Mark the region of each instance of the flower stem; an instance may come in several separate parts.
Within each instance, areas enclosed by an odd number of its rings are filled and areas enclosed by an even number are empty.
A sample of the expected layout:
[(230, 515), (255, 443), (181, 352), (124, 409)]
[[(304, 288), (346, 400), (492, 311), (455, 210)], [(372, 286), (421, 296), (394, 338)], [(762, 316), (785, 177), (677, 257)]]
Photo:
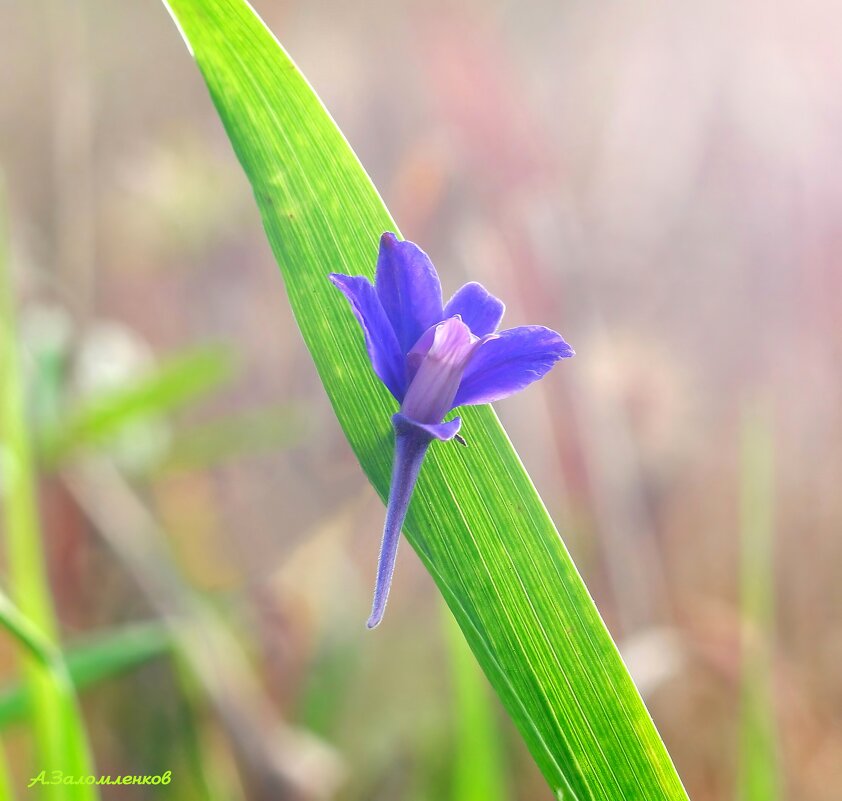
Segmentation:
[(385, 523), (378, 564), (372, 613), (366, 625), (369, 629), (376, 627), (383, 618), (393, 574), (401, 531), (419, 472), (432, 437), (418, 428), (402, 425), (396, 420), (395, 454)]

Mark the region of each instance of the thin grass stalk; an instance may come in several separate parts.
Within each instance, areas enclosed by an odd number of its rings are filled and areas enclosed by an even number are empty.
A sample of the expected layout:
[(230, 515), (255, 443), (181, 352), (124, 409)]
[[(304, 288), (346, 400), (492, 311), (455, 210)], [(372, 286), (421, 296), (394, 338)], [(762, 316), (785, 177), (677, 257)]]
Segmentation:
[(781, 796), (772, 683), (772, 647), (774, 620), (774, 450), (773, 433), (768, 410), (764, 404), (753, 404), (746, 409), (742, 426), (741, 451), (741, 609), (743, 624), (739, 733), (739, 768), (737, 801), (777, 801)]
[[(0, 186), (0, 440), (3, 444), (3, 513), (6, 536), (7, 561), (12, 596), (21, 615), (44, 641), (55, 647), (58, 628), (47, 577), (38, 513), (35, 467), (26, 422), (23, 381), (20, 367), (12, 285), (9, 265), (4, 194)], [(88, 775), (91, 771), (86, 732), (75, 704), (68, 705), (66, 693), (56, 682), (55, 674), (43, 661), (35, 658), (31, 648), (23, 660), (23, 672), (33, 705), (33, 722), (40, 770), (56, 771), (75, 776)], [(47, 785), (47, 797), (59, 799), (95, 799), (98, 795), (92, 787)]]
[(454, 734), (450, 795), (450, 801), (505, 801), (508, 795), (499, 721), (495, 717), (491, 689), (461, 631), (449, 610), (442, 603), (442, 617), (450, 664)]
[(11, 801), (15, 796), (12, 789), (12, 784), (11, 775), (5, 753), (2, 743), (0, 743), (0, 798)]

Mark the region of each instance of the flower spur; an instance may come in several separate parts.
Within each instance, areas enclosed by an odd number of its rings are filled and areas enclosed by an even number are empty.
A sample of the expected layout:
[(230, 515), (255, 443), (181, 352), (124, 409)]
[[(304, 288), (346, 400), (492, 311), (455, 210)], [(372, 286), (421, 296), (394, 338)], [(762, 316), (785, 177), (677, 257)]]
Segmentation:
[(392, 418), (395, 435), (395, 451), (390, 491), (377, 571), (372, 612), (366, 626), (375, 628), (383, 618), (394, 569), (400, 534), (426, 451), (433, 440), (459, 439), (460, 417), (443, 422), (446, 413), (459, 406), (490, 403), (509, 396), (544, 376), (558, 360), (575, 354), (559, 334), (542, 326), (523, 326), (496, 332), (504, 312), (504, 304), (478, 283), (467, 283), (443, 306), (439, 276), (427, 255), (412, 242), (399, 240), (387, 231), (381, 238), (374, 285), (366, 277), (331, 274), (329, 279), (344, 293), (363, 331), (366, 347), (374, 372), (400, 404), (400, 409)]

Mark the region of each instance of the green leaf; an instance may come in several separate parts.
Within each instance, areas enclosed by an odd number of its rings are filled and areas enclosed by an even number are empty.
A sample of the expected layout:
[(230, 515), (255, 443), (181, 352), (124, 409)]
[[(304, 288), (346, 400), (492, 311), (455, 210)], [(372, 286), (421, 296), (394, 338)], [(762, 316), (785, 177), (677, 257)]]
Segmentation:
[[(161, 622), (155, 622), (134, 624), (117, 631), (98, 635), (93, 641), (71, 648), (64, 657), (70, 680), (78, 691), (128, 671), (168, 651), (171, 646), (168, 630)], [(30, 697), (27, 687), (14, 684), (0, 690), (0, 728), (23, 719), (29, 714)]]
[(164, 362), (151, 373), (123, 386), (99, 394), (82, 404), (53, 430), (42, 437), (41, 450), (46, 459), (51, 462), (60, 461), (77, 447), (101, 444), (132, 422), (170, 411), (214, 389), (231, 375), (232, 364), (227, 350), (219, 347), (204, 347), (171, 358)]
[[(596, 609), (531, 482), (491, 408), (466, 408), (462, 414), (471, 447), (435, 442), (424, 466), (404, 533), (433, 576), (480, 663), (518, 727), (557, 796), (580, 801), (686, 799), (672, 763)], [(345, 434), (378, 494), (387, 496), (392, 453), (390, 422), (396, 404), (371, 372), (358, 326), (341, 295), (326, 279), (330, 271), (372, 276), (380, 232), (397, 229), (355, 155), (305, 79), (250, 7), (241, 0), (169, 0), (169, 7), (205, 79), (235, 151), (253, 187), (268, 238), (281, 269), (295, 316)]]

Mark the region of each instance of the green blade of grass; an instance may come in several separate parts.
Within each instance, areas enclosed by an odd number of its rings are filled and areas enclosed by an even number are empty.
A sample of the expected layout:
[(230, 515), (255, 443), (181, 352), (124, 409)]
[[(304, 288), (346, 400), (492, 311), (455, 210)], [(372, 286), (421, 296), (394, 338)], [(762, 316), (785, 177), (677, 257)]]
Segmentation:
[(45, 668), (53, 673), (57, 679), (56, 683), (69, 687), (69, 683), (61, 654), (35, 624), (31, 621), (15, 606), (4, 592), (0, 591), (0, 625), (17, 640), (36, 661)]
[[(48, 770), (50, 776), (54, 769), (74, 779), (91, 775), (92, 771), (88, 750), (87, 740), (83, 732), (77, 734), (80, 716), (74, 691), (62, 654), (34, 623), (24, 616), (4, 592), (0, 592), (0, 626), (4, 627), (42, 669), (42, 678), (49, 681), (50, 695), (51, 711), (56, 728), (54, 733), (60, 759), (56, 767)], [(99, 796), (93, 787), (72, 785), (68, 787), (51, 783), (47, 785), (49, 794), (57, 798), (82, 800), (87, 798), (92, 801)], [(51, 755), (42, 753), (45, 758)]]
[(230, 376), (232, 367), (228, 352), (220, 347), (204, 347), (170, 358), (149, 374), (127, 385), (102, 393), (82, 404), (66, 419), (57, 424), (55, 429), (44, 434), (40, 446), (43, 457), (50, 463), (60, 461), (77, 447), (101, 444), (125, 426), (133, 421), (170, 411), (212, 390)]
[[(0, 190), (0, 442), (2, 446), (2, 504), (4, 513), (8, 570), (14, 605), (7, 620), (14, 622), (16, 610), (40, 639), (54, 647), (58, 639), (58, 629), (47, 579), (38, 512), (36, 482), (29, 432), (26, 427), (24, 389), (19, 359), (15, 310), (6, 239), (4, 199)], [(56, 669), (31, 656), (35, 651), (31, 648), (22, 663), (24, 677), (32, 697), (34, 730), (38, 757), (43, 769), (62, 771), (65, 775), (86, 776), (93, 772), (84, 724), (72, 693), (57, 678)], [(92, 801), (99, 797), (96, 788), (86, 785), (48, 785), (45, 797), (70, 801)]]
[(450, 659), (453, 690), (453, 724), (455, 733), (451, 764), (452, 768), (451, 801), (505, 801), (509, 797), (499, 727), (495, 720), (486, 681), (477, 666), (461, 632), (450, 613), (444, 609), (443, 621)]
[(739, 772), (737, 797), (739, 801), (774, 801), (781, 797), (771, 674), (774, 613), (773, 553), (774, 465), (773, 433), (767, 409), (753, 405), (744, 415), (741, 446), (741, 604), (743, 630), (739, 730)]
[(306, 418), (299, 409), (291, 406), (280, 406), (252, 410), (179, 430), (175, 433), (164, 467), (175, 470), (204, 468), (222, 462), (266, 452), (276, 452), (293, 444), (306, 435)]
[[(135, 624), (104, 635), (99, 635), (92, 641), (68, 650), (64, 656), (70, 680), (77, 690), (82, 690), (137, 667), (162, 654), (168, 652), (171, 646), (171, 638), (164, 623), (154, 622)], [(0, 728), (25, 719), (30, 712), (30, 695), (26, 685), (14, 684), (0, 689)]]
[(4, 799), (4, 801), (12, 801), (15, 797), (12, 787), (11, 775), (3, 746), (0, 743), (0, 799)]
[[(472, 447), (436, 443), (427, 458), (405, 527), (406, 535), (436, 581), (475, 654), (557, 796), (582, 801), (683, 799), (687, 798), (670, 759), (598, 613), (534, 487), (492, 409), (467, 407), (461, 416)], [(391, 462), (390, 418), (397, 406), (372, 373), (357, 325), (343, 298), (327, 280), (329, 271), (372, 276), (380, 233), (397, 227), (348, 144), (298, 69), (244, 0), (169, 0), (168, 6), (199, 67), (237, 155), (251, 183), (270, 244), (280, 266), (294, 313), (341, 425), (366, 474), (382, 498), (387, 494)]]

